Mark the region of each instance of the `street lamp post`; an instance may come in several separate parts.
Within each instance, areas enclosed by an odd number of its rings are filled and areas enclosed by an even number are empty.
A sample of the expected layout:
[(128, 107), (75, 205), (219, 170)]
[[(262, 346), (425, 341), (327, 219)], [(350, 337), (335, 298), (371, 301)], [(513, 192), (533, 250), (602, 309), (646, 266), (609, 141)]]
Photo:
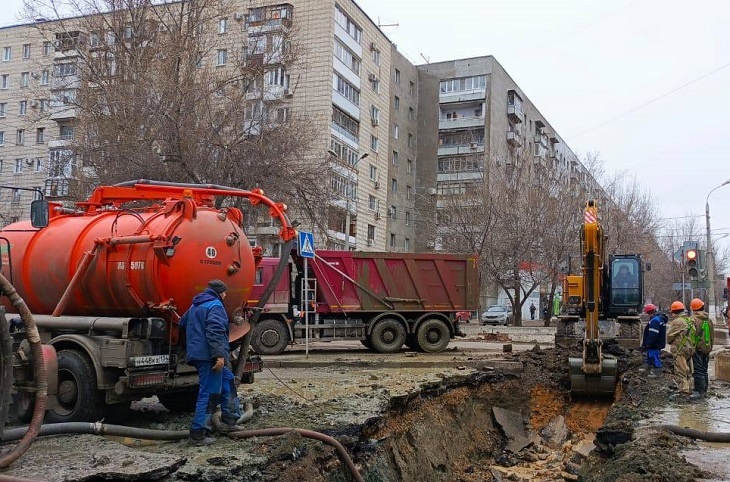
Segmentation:
[[(350, 229), (351, 215), (350, 208), (351, 196), (346, 190), (346, 208), (345, 231), (345, 235), (346, 247), (349, 252), (350, 246)], [(365, 153), (361, 156), (353, 163), (352, 168), (354, 170), (358, 163), (369, 156), (369, 153)], [(349, 172), (348, 177), (348, 181), (350, 181), (351, 176)], [(357, 193), (357, 189), (354, 189), (353, 193)]]
[(715, 270), (714, 261), (714, 255), (712, 245), (710, 225), (709, 200), (710, 195), (716, 190), (726, 185), (730, 184), (730, 179), (729, 179), (712, 189), (708, 194), (706, 198), (706, 237), (708, 260), (707, 264), (709, 289), (708, 296), (708, 309), (714, 309), (713, 313), (716, 317), (717, 311), (715, 301), (714, 270)]

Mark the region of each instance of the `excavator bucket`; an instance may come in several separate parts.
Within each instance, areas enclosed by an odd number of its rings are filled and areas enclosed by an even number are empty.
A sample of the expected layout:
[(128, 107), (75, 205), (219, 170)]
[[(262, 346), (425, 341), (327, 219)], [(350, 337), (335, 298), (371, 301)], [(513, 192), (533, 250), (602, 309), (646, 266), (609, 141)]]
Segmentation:
[(571, 393), (575, 395), (588, 395), (613, 397), (615, 391), (617, 380), (617, 359), (604, 356), (602, 362), (600, 374), (586, 374), (583, 370), (583, 359), (571, 357), (569, 359), (571, 386)]

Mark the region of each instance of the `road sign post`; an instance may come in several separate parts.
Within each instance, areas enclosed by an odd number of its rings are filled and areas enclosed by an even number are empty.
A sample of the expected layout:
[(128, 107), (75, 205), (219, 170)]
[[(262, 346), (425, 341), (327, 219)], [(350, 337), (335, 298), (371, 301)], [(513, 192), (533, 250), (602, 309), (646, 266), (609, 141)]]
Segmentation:
[(308, 358), (309, 344), (309, 312), (310, 308), (308, 300), (309, 285), (308, 274), (308, 260), (315, 257), (313, 232), (300, 231), (298, 234), (298, 253), (304, 260), (304, 267), (303, 288), (301, 291), (301, 303), (304, 311), (305, 331), (305, 358)]

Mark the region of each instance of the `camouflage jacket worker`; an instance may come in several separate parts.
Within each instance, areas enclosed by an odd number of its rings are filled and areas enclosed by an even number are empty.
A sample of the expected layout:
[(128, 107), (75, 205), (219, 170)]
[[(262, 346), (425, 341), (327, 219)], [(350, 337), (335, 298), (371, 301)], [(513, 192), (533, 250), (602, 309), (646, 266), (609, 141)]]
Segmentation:
[(711, 351), (714, 344), (714, 325), (707, 312), (703, 311), (696, 311), (693, 314), (691, 319), (694, 325), (695, 332), (694, 343), (696, 351), (703, 354), (709, 354)]
[(671, 319), (667, 327), (667, 341), (671, 346), (671, 351), (674, 356), (681, 356), (688, 359), (694, 354), (694, 324), (690, 318), (683, 313), (671, 315)]

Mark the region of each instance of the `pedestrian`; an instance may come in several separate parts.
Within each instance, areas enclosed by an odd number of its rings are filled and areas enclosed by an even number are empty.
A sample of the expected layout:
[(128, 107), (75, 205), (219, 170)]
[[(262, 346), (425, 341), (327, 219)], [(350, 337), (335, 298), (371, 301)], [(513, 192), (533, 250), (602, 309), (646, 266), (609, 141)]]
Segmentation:
[(545, 305), (542, 310), (543, 318), (544, 321), (549, 321), (549, 311), (547, 305)]
[(694, 324), (686, 313), (684, 304), (680, 301), (676, 301), (671, 304), (670, 308), (671, 314), (670, 321), (667, 327), (667, 341), (671, 346), (671, 351), (674, 356), (674, 369), (677, 380), (677, 385), (680, 393), (690, 395), (692, 384), (692, 357), (694, 353), (694, 346), (693, 342), (694, 332)]
[(698, 298), (691, 300), (690, 307), (693, 313), (692, 318), (695, 330), (694, 343), (695, 352), (692, 359), (693, 365), (694, 390), (689, 398), (694, 399), (706, 396), (709, 384), (708, 368), (709, 362), (709, 356), (714, 344), (714, 328), (713, 323), (705, 309), (704, 302)]
[(653, 369), (662, 367), (660, 356), (661, 350), (666, 346), (666, 326), (668, 319), (664, 313), (659, 312), (657, 306), (650, 303), (644, 307), (644, 311), (651, 319), (644, 329), (642, 345), (642, 350), (646, 350), (646, 363), (649, 368), (649, 377), (655, 377)]
[(227, 287), (223, 281), (217, 279), (209, 281), (205, 290), (194, 297), (190, 308), (182, 317), (180, 325), (185, 332), (186, 346), (186, 362), (197, 369), (199, 380), (199, 388), (194, 417), (191, 425), (189, 443), (193, 445), (208, 445), (214, 442), (212, 418), (220, 403), (222, 415), (218, 430), (222, 433), (239, 430), (236, 423), (240, 415), (240, 407), (235, 390), (235, 380), (229, 367), (229, 320), (223, 304), (226, 295)]
[(531, 320), (534, 320), (535, 318), (536, 308), (533, 302), (532, 301), (529, 308)]

